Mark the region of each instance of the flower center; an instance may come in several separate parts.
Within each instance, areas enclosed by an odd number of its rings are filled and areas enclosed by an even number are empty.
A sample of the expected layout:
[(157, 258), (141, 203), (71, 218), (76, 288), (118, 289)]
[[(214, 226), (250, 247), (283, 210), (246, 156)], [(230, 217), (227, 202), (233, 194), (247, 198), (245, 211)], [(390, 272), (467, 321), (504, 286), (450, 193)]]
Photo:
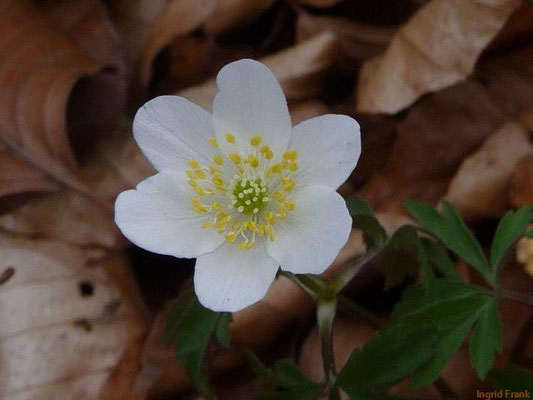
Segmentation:
[[(251, 151), (246, 154), (239, 152), (231, 152), (226, 156), (221, 153), (213, 156), (212, 163), (206, 167), (195, 160), (190, 160), (186, 173), (189, 178), (188, 182), (197, 194), (191, 201), (194, 212), (205, 215), (203, 226), (206, 229), (215, 229), (219, 233), (224, 235), (227, 242), (243, 250), (251, 248), (259, 238), (266, 237), (272, 241), (276, 238), (274, 226), (278, 220), (286, 218), (288, 213), (295, 209), (296, 205), (288, 198), (296, 184), (293, 174), (298, 170), (297, 151), (286, 151), (278, 159), (268, 145), (262, 145), (262, 137), (257, 135), (250, 139)], [(229, 133), (224, 136), (229, 145), (236, 145), (235, 137)], [(212, 138), (208, 141), (214, 148), (219, 149), (216, 139)]]
[(268, 194), (268, 190), (265, 183), (260, 178), (254, 179), (248, 179), (245, 178), (241, 179), (237, 179), (233, 191), (233, 198), (232, 205), (239, 213), (248, 214), (257, 214), (264, 209), (269, 201)]

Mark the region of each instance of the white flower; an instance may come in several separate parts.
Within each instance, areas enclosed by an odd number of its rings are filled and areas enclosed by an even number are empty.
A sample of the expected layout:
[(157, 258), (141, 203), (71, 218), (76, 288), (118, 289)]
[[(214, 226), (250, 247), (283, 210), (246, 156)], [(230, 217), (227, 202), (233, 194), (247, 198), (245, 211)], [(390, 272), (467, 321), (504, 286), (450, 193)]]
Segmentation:
[(156, 253), (189, 258), (197, 257), (194, 278), (195, 292), (204, 306), (216, 311), (237, 311), (261, 299), (274, 279), (278, 268), (295, 273), (322, 273), (331, 263), (347, 240), (352, 224), (344, 200), (335, 190), (349, 177), (357, 162), (361, 149), (359, 125), (354, 119), (343, 115), (325, 115), (310, 119), (292, 127), (284, 94), (274, 75), (261, 63), (251, 60), (240, 60), (224, 67), (217, 76), (218, 92), (214, 101), (212, 114), (183, 98), (175, 96), (162, 96), (149, 101), (137, 112), (133, 125), (134, 136), (145, 155), (159, 172), (140, 183), (136, 189), (122, 192), (116, 200), (116, 222), (126, 237), (138, 246)]

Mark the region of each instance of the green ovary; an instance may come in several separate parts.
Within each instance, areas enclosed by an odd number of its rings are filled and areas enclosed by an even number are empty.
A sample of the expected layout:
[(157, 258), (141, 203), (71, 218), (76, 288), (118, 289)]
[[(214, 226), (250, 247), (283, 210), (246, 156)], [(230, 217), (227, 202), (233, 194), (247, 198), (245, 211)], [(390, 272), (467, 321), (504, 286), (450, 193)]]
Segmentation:
[(257, 214), (265, 208), (269, 201), (268, 190), (264, 183), (260, 178), (255, 179), (247, 179), (237, 180), (233, 189), (233, 199), (232, 204), (234, 209), (243, 214)]

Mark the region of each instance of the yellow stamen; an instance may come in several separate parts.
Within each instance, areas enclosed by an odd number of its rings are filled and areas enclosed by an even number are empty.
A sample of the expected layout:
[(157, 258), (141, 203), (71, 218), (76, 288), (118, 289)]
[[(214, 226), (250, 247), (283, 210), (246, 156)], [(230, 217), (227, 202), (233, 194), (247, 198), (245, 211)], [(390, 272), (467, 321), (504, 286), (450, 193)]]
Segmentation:
[(232, 133), (227, 133), (225, 136), (226, 141), (229, 143), (234, 144), (236, 141), (234, 135), (230, 134)]

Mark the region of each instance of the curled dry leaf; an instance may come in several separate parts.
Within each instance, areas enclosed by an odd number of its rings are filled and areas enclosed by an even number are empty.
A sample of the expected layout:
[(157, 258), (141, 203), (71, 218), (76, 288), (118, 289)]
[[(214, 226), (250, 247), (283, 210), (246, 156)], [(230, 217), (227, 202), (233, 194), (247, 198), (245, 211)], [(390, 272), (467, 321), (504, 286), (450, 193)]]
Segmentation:
[(139, 78), (141, 86), (144, 87), (148, 84), (150, 79), (153, 60), (162, 48), (168, 45), (172, 38), (183, 35), (193, 31), (201, 25), (213, 11), (217, 3), (216, 0), (174, 0), (169, 2), (166, 8), (162, 11), (154, 22), (146, 40), (143, 45), (139, 59)]
[(472, 152), (493, 132), (506, 120), (505, 116), (488, 95), (482, 85), (469, 81), (442, 91), (433, 96), (423, 100), (409, 111), (405, 119), (398, 125), (396, 141), (393, 146), (386, 166), (371, 178), (362, 190), (362, 194), (377, 210), (403, 210), (403, 201), (410, 199), (416, 199), (435, 202), (443, 196), (450, 180), (463, 159)]
[(509, 193), (509, 197), (511, 204), (515, 207), (519, 207), (529, 205), (533, 205), (533, 152), (523, 158), (517, 165), (512, 178), (511, 187)]
[(345, 18), (319, 15), (312, 14), (302, 9), (298, 9), (297, 30), (297, 40), (302, 41), (312, 36), (325, 31), (329, 31), (335, 35), (340, 44), (340, 50), (343, 55), (348, 58), (346, 64), (351, 65), (376, 56), (383, 52), (385, 48), (389, 43), (394, 33), (394, 29), (384, 26), (368, 25), (349, 20)]
[(203, 29), (207, 35), (218, 35), (223, 33), (240, 24), (246, 23), (251, 20), (273, 4), (275, 0), (219, 0), (215, 10), (206, 21), (203, 27)]
[(154, 22), (167, 5), (167, 0), (115, 0), (107, 3), (110, 10), (111, 18), (120, 32), (122, 48), (128, 68), (132, 71), (137, 61), (144, 42), (152, 27)]
[(113, 372), (127, 345), (138, 340), (144, 329), (134, 298), (124, 292), (132, 293), (122, 256), (107, 254), (98, 250), (85, 249), (54, 241), (19, 239), (3, 234), (0, 237), (0, 270), (10, 267), (14, 268), (16, 274), (0, 288), (0, 313), (2, 320), (0, 327), (0, 398), (12, 400), (42, 400), (99, 399), (99, 393), (106, 381)]
[[(279, 81), (288, 100), (301, 100), (317, 94), (322, 89), (324, 73), (335, 61), (338, 55), (338, 43), (331, 33), (327, 32), (315, 36), (297, 45), (259, 60), (270, 68)], [(214, 78), (203, 84), (180, 91), (178, 94), (185, 97), (207, 109), (210, 109), (217, 89)]]
[(432, 0), (412, 17), (408, 23), (398, 30), (384, 55), (379, 58), (366, 62), (360, 72), (357, 96), (357, 108), (359, 112), (393, 114), (409, 106), (423, 94), (445, 88), (465, 79), (471, 74), (478, 56), (500, 30), (511, 13), (520, 4), (520, 0), (492, 0), (474, 1), (452, 0)]
[(479, 150), (464, 160), (452, 181), (444, 198), (455, 205), (463, 218), (471, 220), (490, 217), (498, 217), (509, 207), (507, 197), (512, 175), (519, 161), (527, 154), (533, 150), (525, 130), (520, 124), (512, 122), (504, 125), (488, 138)]
[(75, 191), (67, 189), (31, 201), (8, 214), (0, 215), (0, 225), (1, 229), (18, 234), (56, 239), (79, 245), (93, 245), (116, 248), (123, 246), (124, 242), (106, 206), (114, 201), (119, 192), (132, 187), (155, 171), (144, 157), (131, 135), (131, 123), (123, 118), (113, 135), (96, 147), (83, 169), (83, 174), (94, 196), (90, 198), (81, 195)]
[(317, 8), (329, 8), (334, 6), (340, 3), (345, 0), (297, 0), (298, 3), (309, 6)]
[[(31, 192), (54, 189), (48, 179), (53, 179), (61, 184), (83, 190), (84, 186), (79, 175), (75, 158), (67, 134), (67, 106), (69, 101), (75, 104), (77, 100), (70, 97), (76, 84), (85, 76), (95, 76), (106, 64), (86, 54), (46, 19), (32, 2), (26, 0), (16, 1), (2, 0), (0, 4), (2, 11), (0, 15), (0, 57), (3, 61), (0, 67), (0, 138), (4, 154), (2, 159), (9, 160), (8, 164), (21, 166), (10, 175), (22, 174), (33, 178), (26, 181), (26, 185), (15, 189), (19, 192)], [(94, 25), (95, 19), (90, 19), (66, 30), (79, 33), (85, 28), (84, 22)], [(19, 158), (19, 162), (15, 164), (13, 158)], [(40, 171), (30, 173), (31, 168)], [(10, 183), (6, 181), (5, 186), (10, 188)]]

